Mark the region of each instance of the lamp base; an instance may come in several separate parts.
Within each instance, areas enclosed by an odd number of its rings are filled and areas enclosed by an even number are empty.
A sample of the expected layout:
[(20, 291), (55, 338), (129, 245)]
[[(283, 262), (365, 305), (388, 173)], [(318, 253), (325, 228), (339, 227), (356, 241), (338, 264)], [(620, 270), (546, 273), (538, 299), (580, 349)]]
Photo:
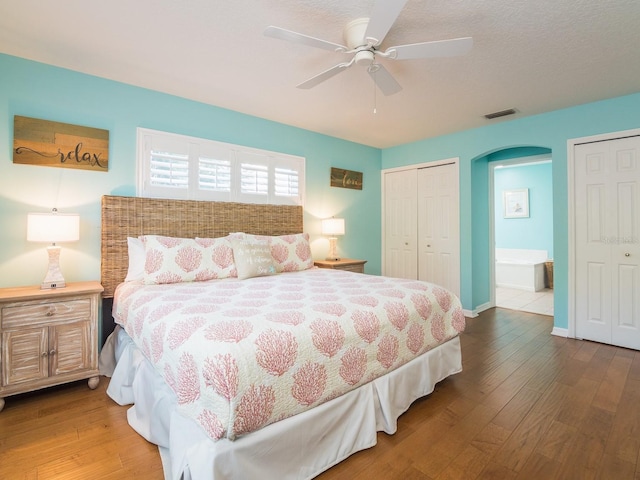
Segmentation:
[(326, 260), (333, 261), (337, 261), (341, 259), (337, 254), (337, 238), (333, 237), (329, 237), (329, 252), (327, 258), (326, 256)]
[(54, 245), (47, 247), (47, 251), (49, 259), (48, 269), (45, 278), (41, 284), (40, 289), (53, 289), (64, 288), (66, 285), (64, 278), (61, 272), (59, 262), (61, 247)]

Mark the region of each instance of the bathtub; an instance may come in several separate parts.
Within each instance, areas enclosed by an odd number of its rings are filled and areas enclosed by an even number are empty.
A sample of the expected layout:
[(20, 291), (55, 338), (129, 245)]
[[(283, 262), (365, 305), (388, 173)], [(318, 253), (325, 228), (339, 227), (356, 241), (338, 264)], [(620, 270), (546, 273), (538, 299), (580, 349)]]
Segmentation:
[(495, 270), (496, 286), (531, 291), (539, 291), (545, 289), (545, 262), (549, 253), (545, 250), (508, 249), (496, 248), (495, 259)]

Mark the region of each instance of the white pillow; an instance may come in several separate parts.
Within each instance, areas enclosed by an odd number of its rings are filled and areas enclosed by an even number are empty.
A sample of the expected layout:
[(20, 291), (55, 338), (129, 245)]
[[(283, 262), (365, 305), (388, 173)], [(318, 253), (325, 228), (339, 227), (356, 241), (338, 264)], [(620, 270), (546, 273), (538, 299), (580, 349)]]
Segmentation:
[(124, 282), (142, 280), (144, 277), (144, 267), (146, 256), (143, 242), (139, 238), (129, 237), (127, 238), (128, 250), (128, 271)]

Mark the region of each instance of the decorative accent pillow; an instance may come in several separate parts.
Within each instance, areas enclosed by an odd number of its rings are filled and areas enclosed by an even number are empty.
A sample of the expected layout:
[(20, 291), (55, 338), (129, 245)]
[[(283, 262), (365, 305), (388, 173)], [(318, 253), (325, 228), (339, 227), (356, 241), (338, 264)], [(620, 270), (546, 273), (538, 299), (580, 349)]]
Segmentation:
[(145, 251), (144, 244), (140, 238), (131, 237), (127, 237), (128, 251), (128, 271), (124, 282), (142, 280), (144, 279)]
[(268, 241), (257, 239), (250, 235), (242, 235), (234, 234), (231, 238), (234, 260), (236, 266), (238, 279), (243, 279), (261, 276), (272, 275), (278, 273), (274, 260), (271, 254), (270, 246)]
[(145, 249), (144, 283), (149, 284), (160, 284), (210, 280), (232, 276), (235, 270), (231, 246), (228, 239), (190, 239), (151, 235), (141, 236)]
[(314, 264), (309, 241), (309, 235), (305, 233), (277, 236), (252, 235), (248, 234), (232, 234), (232, 236), (244, 235), (245, 238), (250, 238), (259, 241), (265, 241), (269, 243), (272, 255), (278, 272), (287, 272), (300, 271), (313, 268)]

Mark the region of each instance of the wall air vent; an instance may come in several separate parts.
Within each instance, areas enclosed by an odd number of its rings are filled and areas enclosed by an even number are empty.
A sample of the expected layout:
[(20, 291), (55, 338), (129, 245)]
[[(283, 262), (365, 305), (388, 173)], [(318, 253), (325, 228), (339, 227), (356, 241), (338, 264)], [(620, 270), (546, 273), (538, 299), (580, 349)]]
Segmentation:
[(493, 119), (510, 115), (517, 113), (516, 109), (510, 108), (512, 109), (508, 109), (501, 111), (495, 112), (484, 115), (485, 118), (490, 120)]

